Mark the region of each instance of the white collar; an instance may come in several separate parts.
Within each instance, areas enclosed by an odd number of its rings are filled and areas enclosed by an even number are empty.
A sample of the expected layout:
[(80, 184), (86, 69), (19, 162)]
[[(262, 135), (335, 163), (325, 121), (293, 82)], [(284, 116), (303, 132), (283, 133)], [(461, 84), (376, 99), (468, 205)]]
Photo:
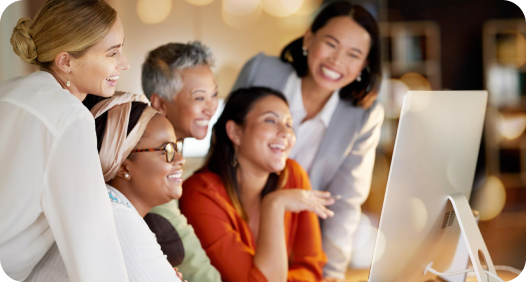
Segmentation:
[[(289, 103), (289, 108), (293, 116), (301, 118), (301, 120), (294, 120), (294, 124), (300, 124), (306, 115), (306, 111), (303, 104), (303, 100), (302, 96), (301, 87), (302, 78), (297, 75), (296, 72), (292, 72), (289, 76), (286, 84), (284, 93)], [(331, 95), (329, 99), (325, 104), (321, 111), (314, 117), (311, 119), (320, 119), (323, 123), (326, 128), (328, 127), (333, 114), (340, 100), (339, 95), (339, 89), (336, 89)]]
[(114, 203), (115, 203), (131, 208), (137, 212), (135, 208), (131, 203), (124, 195), (124, 194), (115, 188), (107, 184), (106, 185), (107, 189), (110, 200)]

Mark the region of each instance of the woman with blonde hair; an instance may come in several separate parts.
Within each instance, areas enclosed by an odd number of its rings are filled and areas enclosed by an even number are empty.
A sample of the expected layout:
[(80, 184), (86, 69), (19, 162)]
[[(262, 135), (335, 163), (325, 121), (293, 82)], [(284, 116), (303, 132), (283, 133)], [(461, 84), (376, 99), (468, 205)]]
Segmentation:
[(98, 157), (93, 115), (81, 104), (88, 93), (106, 97), (113, 95), (120, 72), (130, 67), (122, 52), (124, 40), (123, 28), (115, 10), (103, 1), (95, 0), (48, 0), (33, 19), (21, 18), (14, 29), (11, 41), (14, 51), (23, 61), (39, 66), (41, 70), (24, 77), (16, 78), (0, 83), (0, 163), (0, 260), (3, 269), (12, 280), (25, 280), (55, 241), (64, 260), (66, 269), (72, 281), (128, 281), (126, 270)]

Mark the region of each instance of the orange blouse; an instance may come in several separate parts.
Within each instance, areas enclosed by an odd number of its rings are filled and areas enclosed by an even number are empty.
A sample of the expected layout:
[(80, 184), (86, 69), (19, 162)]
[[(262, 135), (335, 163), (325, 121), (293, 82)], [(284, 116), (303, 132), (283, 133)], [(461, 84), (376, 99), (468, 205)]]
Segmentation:
[[(239, 215), (231, 203), (224, 186), (218, 175), (208, 171), (195, 174), (183, 183), (184, 193), (180, 200), (180, 209), (194, 229), (212, 263), (221, 274), (223, 282), (258, 282), (268, 281), (253, 262), (256, 246), (252, 232), (247, 223)], [(288, 282), (320, 281), (322, 277), (322, 270), (327, 260), (322, 248), (320, 228), (318, 218), (313, 212), (304, 212), (297, 213), (285, 212), (285, 232), (289, 263)], [(294, 160), (287, 160), (288, 178), (284, 189), (301, 189), (312, 190), (307, 173)]]

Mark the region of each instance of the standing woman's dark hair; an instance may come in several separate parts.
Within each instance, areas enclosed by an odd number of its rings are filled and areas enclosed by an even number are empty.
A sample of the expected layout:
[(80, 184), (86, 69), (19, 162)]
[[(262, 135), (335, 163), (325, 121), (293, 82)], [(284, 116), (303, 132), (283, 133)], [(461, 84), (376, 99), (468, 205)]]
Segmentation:
[[(381, 54), (378, 24), (372, 15), (361, 6), (352, 4), (346, 1), (338, 1), (330, 4), (323, 8), (317, 16), (311, 26), (310, 29), (313, 34), (326, 25), (332, 19), (336, 17), (348, 17), (352, 19), (367, 31), (371, 38), (370, 50), (367, 58), (368, 66), (362, 71), (361, 80), (355, 80), (340, 90), (339, 95), (342, 100), (351, 102), (354, 105), (366, 108), (370, 107), (376, 98), (381, 80), (381, 73), (380, 58)], [(307, 57), (302, 49), (304, 37), (300, 37), (292, 42), (283, 49), (280, 56), (281, 60), (289, 63), (293, 66), (299, 77), (303, 77), (307, 75), (308, 71)]]
[[(229, 120), (233, 120), (237, 124), (243, 126), (247, 115), (252, 109), (254, 104), (261, 99), (267, 96), (275, 96), (282, 100), (288, 105), (286, 98), (281, 92), (265, 87), (252, 87), (250, 88), (242, 88), (230, 94), (226, 101), (224, 109), (221, 115), (212, 130), (210, 149), (205, 166), (209, 170), (219, 175), (222, 181), (225, 185), (226, 190), (233, 205), (242, 218), (247, 220), (247, 215), (240, 201), (239, 194), (239, 188), (237, 184), (236, 166), (231, 165), (237, 161), (234, 146), (227, 134), (226, 125)], [(283, 182), (287, 179), (286, 167), (281, 174), (271, 173), (261, 194), (262, 198), (269, 193), (278, 189)]]

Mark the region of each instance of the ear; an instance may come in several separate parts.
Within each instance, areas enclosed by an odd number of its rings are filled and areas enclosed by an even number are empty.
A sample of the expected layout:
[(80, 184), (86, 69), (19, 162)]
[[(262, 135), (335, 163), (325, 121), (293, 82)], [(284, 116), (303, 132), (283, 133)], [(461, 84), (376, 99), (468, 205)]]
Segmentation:
[(165, 116), (166, 116), (167, 112), (167, 109), (166, 104), (164, 99), (157, 94), (155, 93), (153, 93), (150, 98), (151, 106), (162, 115)]
[(303, 46), (305, 46), (309, 51), (309, 47), (312, 43), (313, 37), (314, 36), (310, 28), (308, 28), (305, 33), (303, 39)]
[(127, 158), (121, 165), (118, 171), (117, 172), (116, 176), (128, 181), (131, 180), (132, 176), (129, 167), (129, 161)]
[(62, 51), (57, 54), (54, 61), (56, 66), (62, 71), (66, 73), (68, 73), (72, 71), (71, 61), (72, 57), (68, 52)]
[(240, 145), (240, 140), (242, 133), (242, 131), (241, 126), (237, 125), (233, 120), (229, 120), (226, 124), (226, 132), (229, 138), (232, 142), (232, 143), (236, 145)]

